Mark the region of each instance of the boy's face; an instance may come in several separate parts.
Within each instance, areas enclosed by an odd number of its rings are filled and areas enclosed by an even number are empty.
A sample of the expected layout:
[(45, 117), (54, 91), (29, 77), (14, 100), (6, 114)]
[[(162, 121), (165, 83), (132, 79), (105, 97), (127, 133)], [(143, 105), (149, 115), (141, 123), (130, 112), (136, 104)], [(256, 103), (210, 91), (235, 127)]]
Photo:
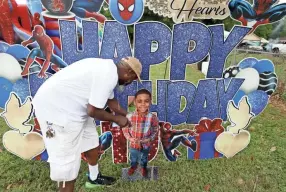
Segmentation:
[(147, 112), (149, 108), (151, 103), (151, 99), (149, 95), (147, 94), (139, 94), (135, 99), (135, 106), (138, 112), (143, 113)]

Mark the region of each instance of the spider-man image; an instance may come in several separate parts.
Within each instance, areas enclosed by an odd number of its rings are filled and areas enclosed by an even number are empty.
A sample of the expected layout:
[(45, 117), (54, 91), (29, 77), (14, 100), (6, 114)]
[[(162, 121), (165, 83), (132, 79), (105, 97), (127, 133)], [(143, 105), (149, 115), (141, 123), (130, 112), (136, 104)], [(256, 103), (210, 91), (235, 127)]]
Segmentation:
[[(73, 3), (73, 5), (71, 11), (72, 12), (77, 16), (81, 18), (92, 18), (96, 20), (101, 23), (105, 23), (104, 22), (106, 19), (106, 17), (98, 12), (99, 12), (104, 1), (104, 0), (75, 0)], [(105, 0), (108, 4), (109, 2), (109, 0)]]
[(254, 22), (254, 24), (252, 30), (248, 33), (252, 33), (259, 25), (272, 23), (278, 21), (283, 18), (286, 14), (286, 3), (284, 3), (273, 5), (279, 1), (277, 0), (254, 0), (253, 6), (248, 2), (245, 0), (230, 0), (229, 5), (230, 13), (233, 19), (237, 20), (241, 22), (243, 26), (247, 26), (251, 23), (249, 22)]
[(179, 151), (175, 149), (182, 143), (184, 146), (188, 147), (194, 151), (196, 151), (197, 147), (197, 144), (195, 140), (190, 141), (183, 135), (186, 134), (192, 135), (195, 133), (191, 130), (186, 129), (184, 130), (173, 130), (171, 124), (167, 122), (167, 123), (160, 122), (159, 124), (160, 126), (160, 137), (164, 153), (165, 153), (166, 158), (170, 161), (176, 161), (178, 156), (181, 155)]
[(52, 65), (51, 68), (55, 71), (59, 71), (59, 68), (63, 68), (67, 66), (67, 64), (59, 57), (53, 54), (53, 47), (54, 45), (51, 39), (48, 35), (46, 35), (44, 30), (42, 26), (36, 25), (32, 33), (32, 37), (26, 41), (24, 41), (21, 43), (23, 46), (27, 46), (27, 45), (36, 41), (39, 45), (39, 48), (35, 48), (32, 50), (27, 58), (27, 62), (26, 63), (23, 72), (20, 74), (23, 76), (27, 76), (29, 72), (29, 69), (32, 64), (36, 58), (44, 59), (45, 60), (43, 64), (42, 68), (39, 74), (38, 75), (39, 78), (46, 78), (48, 77), (45, 73), (49, 66), (51, 61)]
[[(102, 154), (104, 154), (107, 149), (111, 146), (112, 140), (113, 136), (112, 138), (112, 134), (109, 130), (108, 132), (105, 132), (100, 135), (99, 139), (100, 149), (98, 158), (100, 161)], [(84, 153), (82, 153), (82, 159), (85, 160), (86, 160)]]
[(12, 19), (12, 11), (17, 8), (17, 4), (15, 0), (0, 0), (0, 31), (4, 40), (5, 41), (10, 44), (14, 44), (15, 42), (15, 36), (13, 28)]
[(109, 2), (110, 8), (110, 12), (114, 19), (123, 24), (128, 25), (132, 24), (138, 21), (142, 17), (144, 10), (144, 4), (143, 0), (113, 0)]
[(52, 5), (52, 8), (56, 11), (61, 12), (65, 10), (65, 4), (60, 0), (53, 0), (51, 1)]
[(44, 27), (44, 25), (42, 21), (40, 19), (40, 14), (36, 12), (35, 14), (34, 12), (34, 16), (31, 16), (32, 22), (32, 27), (36, 26), (37, 25), (42, 25), (40, 26)]

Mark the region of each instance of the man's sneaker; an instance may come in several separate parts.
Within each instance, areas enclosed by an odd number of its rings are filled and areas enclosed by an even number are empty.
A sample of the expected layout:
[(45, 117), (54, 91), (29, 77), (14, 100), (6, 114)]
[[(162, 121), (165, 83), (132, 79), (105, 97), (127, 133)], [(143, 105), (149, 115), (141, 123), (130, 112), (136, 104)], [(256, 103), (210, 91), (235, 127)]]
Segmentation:
[[(105, 176), (103, 176), (100, 171), (98, 175), (99, 175), (99, 176), (111, 181), (111, 182), (115, 182), (117, 180), (113, 177)], [(86, 173), (86, 175), (89, 179), (89, 173)]]
[(133, 175), (137, 168), (138, 167), (130, 167), (128, 171), (128, 175), (130, 176)]
[(99, 174), (96, 180), (93, 181), (89, 178), (91, 177), (88, 177), (88, 181), (85, 183), (85, 187), (89, 189), (96, 188), (96, 187), (105, 186), (112, 185), (114, 183), (115, 179), (113, 177), (111, 180), (111, 177), (104, 176), (100, 174)]
[(114, 183), (116, 180), (114, 177), (105, 176), (100, 173), (102, 172), (99, 172), (99, 176), (108, 180)]
[(147, 168), (142, 167), (141, 169), (141, 173), (143, 177), (147, 177), (148, 173), (148, 172)]

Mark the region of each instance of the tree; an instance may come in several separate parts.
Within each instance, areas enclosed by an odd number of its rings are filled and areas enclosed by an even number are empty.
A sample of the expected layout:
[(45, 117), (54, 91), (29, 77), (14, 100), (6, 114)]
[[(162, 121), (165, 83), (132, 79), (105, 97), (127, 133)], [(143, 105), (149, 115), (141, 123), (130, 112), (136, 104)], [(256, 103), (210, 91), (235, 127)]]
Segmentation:
[(266, 24), (268, 25), (262, 25), (257, 28), (254, 33), (258, 36), (263, 38), (265, 39), (269, 39), (270, 36), (272, 32), (272, 25), (270, 24)]

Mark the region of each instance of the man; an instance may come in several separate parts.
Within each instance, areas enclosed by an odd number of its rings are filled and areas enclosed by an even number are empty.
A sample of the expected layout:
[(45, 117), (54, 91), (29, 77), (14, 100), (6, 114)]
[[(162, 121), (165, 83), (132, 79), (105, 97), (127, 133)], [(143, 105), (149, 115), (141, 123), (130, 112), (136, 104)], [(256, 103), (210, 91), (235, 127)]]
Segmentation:
[[(118, 85), (129, 85), (133, 80), (140, 79), (142, 69), (141, 62), (137, 59), (132, 57), (128, 57), (121, 60), (118, 65), (113, 64), (113, 60), (107, 59), (92, 58), (84, 59), (74, 63), (58, 72), (51, 77), (40, 87), (33, 100), (36, 115), (40, 125), (46, 147), (49, 157), (48, 161), (50, 164), (50, 175), (51, 179), (60, 183), (60, 191), (67, 191), (69, 192), (74, 190), (74, 184), (79, 172), (81, 159), (81, 153), (84, 152), (89, 166), (89, 178), (86, 187), (91, 188), (102, 185), (109, 185), (113, 183), (115, 179), (101, 175), (99, 172), (97, 163), (99, 151), (99, 141), (97, 132), (94, 123), (94, 118), (103, 121), (109, 121), (117, 123), (120, 127), (130, 126), (130, 123), (126, 117), (127, 112), (121, 108), (114, 96), (114, 88)], [(119, 115), (115, 115), (104, 110), (106, 104), (113, 111)]]

